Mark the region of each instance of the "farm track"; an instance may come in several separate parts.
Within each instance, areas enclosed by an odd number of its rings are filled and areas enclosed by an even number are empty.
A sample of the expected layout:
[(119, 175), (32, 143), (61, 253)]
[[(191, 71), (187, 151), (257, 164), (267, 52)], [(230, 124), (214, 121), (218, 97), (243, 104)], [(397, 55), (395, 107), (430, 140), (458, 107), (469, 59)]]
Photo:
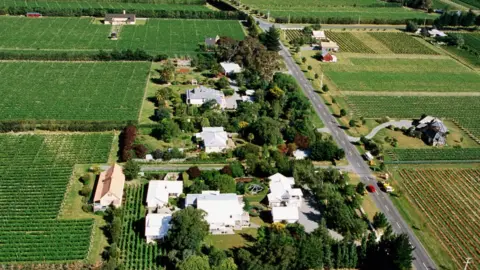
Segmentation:
[(400, 174), (403, 179), (402, 183), (405, 187), (410, 199), (414, 201), (417, 206), (424, 211), (426, 216), (433, 224), (432, 230), (440, 242), (444, 247), (448, 246), (452, 249), (444, 248), (451, 255), (458, 266), (461, 266), (465, 257), (473, 257), (475, 262), (480, 259), (480, 225), (479, 227), (480, 214), (478, 210), (480, 206), (478, 182), (475, 178), (480, 176), (479, 171), (474, 169), (460, 169), (456, 170), (450, 169), (446, 170), (442, 169), (436, 170), (426, 169), (412, 170), (401, 170)]

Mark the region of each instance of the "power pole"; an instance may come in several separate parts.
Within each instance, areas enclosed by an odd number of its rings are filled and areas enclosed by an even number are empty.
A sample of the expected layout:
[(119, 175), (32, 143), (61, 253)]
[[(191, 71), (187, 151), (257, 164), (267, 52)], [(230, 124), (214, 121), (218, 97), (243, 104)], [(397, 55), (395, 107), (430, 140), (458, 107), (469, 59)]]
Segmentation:
[(472, 258), (467, 257), (466, 260), (464, 270), (467, 270), (468, 266), (471, 262)]
[(322, 71), (321, 78), (321, 86), (320, 84), (321, 88), (320, 86), (321, 89), (320, 90), (324, 89), (323, 88), (323, 80), (324, 74)]

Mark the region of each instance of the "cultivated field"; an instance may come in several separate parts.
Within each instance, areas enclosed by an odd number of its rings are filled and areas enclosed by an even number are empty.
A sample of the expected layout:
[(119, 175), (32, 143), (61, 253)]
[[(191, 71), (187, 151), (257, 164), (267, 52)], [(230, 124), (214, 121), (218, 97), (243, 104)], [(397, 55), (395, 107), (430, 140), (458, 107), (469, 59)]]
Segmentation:
[(91, 18), (67, 18), (63, 17), (34, 19), (18, 17), (0, 17), (0, 37), (0, 49), (26, 49), (35, 50), (39, 49), (54, 50), (88, 50), (135, 49), (139, 48), (154, 53), (183, 54), (194, 53), (198, 48), (198, 43), (203, 42), (206, 37), (218, 36), (227, 36), (237, 39), (244, 39), (244, 33), (238, 21), (198, 20), (184, 20), (150, 19), (143, 25), (131, 25), (122, 27), (119, 34), (119, 39), (115, 41), (108, 38), (112, 27), (107, 25), (93, 24)]
[(92, 232), (93, 220), (56, 220), (72, 173), (72, 165), (78, 163), (95, 163), (106, 162), (114, 136), (106, 134), (90, 134), (88, 135), (0, 135), (0, 175), (2, 175), (0, 183), (0, 241), (2, 247), (0, 251), (0, 263), (11, 262), (60, 262), (84, 259), (87, 255), (90, 245), (90, 240)]
[(430, 229), (436, 239), (441, 245), (445, 253), (449, 254), (458, 269), (463, 268), (465, 257), (474, 259), (468, 268), (477, 269), (480, 265), (480, 169), (403, 169), (398, 172), (401, 178), (400, 183), (409, 200), (418, 210), (426, 220), (424, 226)]
[(353, 95), (348, 97), (348, 102), (358, 115), (368, 118), (380, 118), (386, 116), (403, 119), (402, 118), (412, 119), (420, 117), (423, 114), (433, 115), (437, 117), (445, 117), (457, 121), (460, 125), (468, 130), (477, 137), (480, 137), (480, 118), (476, 116), (480, 113), (480, 97), (456, 96), (451, 97), (433, 96), (355, 96)]
[(128, 270), (147, 269), (158, 269), (156, 262), (157, 258), (160, 254), (158, 245), (147, 245), (146, 242), (143, 231), (146, 213), (143, 203), (143, 199), (146, 192), (146, 185), (139, 186), (130, 186), (126, 188), (125, 195), (125, 204), (123, 212), (123, 227), (119, 247), (122, 252), (121, 258), (124, 269)]
[(145, 2), (145, 3), (138, 2), (134, 3), (127, 3), (119, 1), (69, 1), (27, 1), (5, 0), (0, 0), (0, 7), (22, 7), (33, 8), (38, 7), (61, 8), (78, 9), (82, 8), (105, 9), (148, 10), (163, 10), (170, 11), (168, 10), (195, 11), (211, 11), (204, 4), (180, 4), (178, 0), (177, 3), (165, 4), (167, 3), (157, 3), (159, 4)]
[(341, 52), (364, 53), (375, 53), (375, 51), (374, 51), (366, 45), (359, 39), (349, 32), (342, 32), (326, 31), (326, 34), (328, 38), (334, 41), (340, 46), (341, 50)]
[(138, 117), (150, 64), (143, 62), (88, 62), (84, 63), (40, 62), (1, 62), (0, 67), (0, 94), (2, 98), (0, 102), (0, 120), (23, 120), (27, 119), (46, 120), (84, 120), (99, 121), (106, 120), (117, 121), (136, 120)]
[(324, 72), (340, 90), (347, 91), (385, 91), (390, 92), (394, 91), (401, 92), (474, 92), (479, 91), (480, 87), (480, 75), (450, 59), (406, 59), (384, 58), (379, 59), (371, 58), (351, 58), (345, 59), (341, 59), (338, 64), (333, 65), (327, 64), (321, 65)]
[(464, 38), (465, 43), (464, 46), (467, 49), (460, 49), (452, 46), (444, 47), (446, 50), (458, 56), (463, 59), (468, 63), (477, 68), (480, 68), (480, 34), (476, 33), (463, 33), (461, 34), (456, 34)]
[(398, 32), (369, 32), (369, 34), (385, 45), (387, 47), (393, 52), (397, 54), (438, 54), (438, 53), (427, 47), (413, 37), (404, 33)]
[(470, 161), (474, 160), (480, 162), (480, 148), (438, 148), (416, 149), (407, 149), (395, 148), (387, 151), (386, 159), (388, 158), (387, 162), (402, 163), (429, 162), (427, 161), (462, 161), (460, 160)]

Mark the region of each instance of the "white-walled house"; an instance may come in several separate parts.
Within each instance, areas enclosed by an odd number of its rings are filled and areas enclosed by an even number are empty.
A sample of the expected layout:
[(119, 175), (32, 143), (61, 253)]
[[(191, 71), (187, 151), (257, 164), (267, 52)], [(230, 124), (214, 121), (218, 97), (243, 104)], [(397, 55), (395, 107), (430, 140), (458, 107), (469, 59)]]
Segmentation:
[(225, 132), (223, 127), (203, 127), (201, 133), (196, 133), (196, 138), (201, 139), (204, 145), (206, 153), (218, 153), (223, 151), (228, 148), (228, 136), (227, 132)]
[(202, 194), (187, 194), (185, 207), (192, 206), (205, 211), (206, 213), (205, 219), (209, 225), (210, 231), (213, 234), (233, 234), (235, 230), (239, 230), (250, 225), (250, 218), (248, 213), (243, 210), (244, 205), (243, 201), (243, 197), (233, 193), (228, 193), (222, 194), (218, 191), (202, 191)]
[(101, 172), (97, 183), (93, 203), (94, 211), (105, 211), (108, 206), (112, 205), (116, 207), (120, 207), (122, 202), (124, 184), (125, 182), (125, 176), (123, 173), (123, 169), (119, 164), (115, 164), (105, 171)]
[(147, 243), (152, 243), (156, 241), (156, 240), (160, 240), (164, 238), (167, 234), (170, 227), (170, 222), (172, 218), (172, 215), (168, 213), (150, 213), (146, 215), (145, 224), (145, 235)]
[(192, 105), (200, 106), (208, 101), (213, 100), (218, 104), (219, 108), (224, 109), (226, 105), (225, 96), (223, 92), (221, 91), (210, 88), (201, 85), (186, 91), (186, 100), (187, 104)]
[(149, 211), (154, 211), (167, 205), (170, 197), (177, 197), (183, 193), (183, 181), (154, 180), (151, 180), (149, 183), (146, 201), (147, 201), (147, 207)]
[(229, 75), (237, 74), (242, 72), (242, 68), (237, 64), (232, 62), (221, 62), (220, 65), (222, 69), (222, 73), (223, 73), (228, 76)]
[(279, 173), (277, 173), (269, 177), (269, 188), (270, 192), (267, 196), (270, 207), (283, 207), (288, 206), (297, 207), (297, 208), (301, 206), (303, 202), (303, 191), (299, 188), (292, 188), (295, 182), (294, 177), (286, 177)]
[(273, 222), (279, 222), (294, 223), (298, 221), (299, 219), (299, 210), (297, 207), (287, 206), (285, 207), (273, 207), (271, 211), (273, 220)]

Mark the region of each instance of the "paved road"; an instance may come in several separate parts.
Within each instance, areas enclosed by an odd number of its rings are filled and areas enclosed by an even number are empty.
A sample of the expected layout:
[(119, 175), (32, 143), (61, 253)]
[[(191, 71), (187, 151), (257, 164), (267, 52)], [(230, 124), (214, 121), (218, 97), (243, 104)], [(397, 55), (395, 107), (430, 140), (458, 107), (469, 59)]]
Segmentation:
[[(367, 184), (376, 184), (375, 179), (370, 169), (361, 156), (358, 150), (350, 143), (346, 134), (339, 126), (334, 117), (330, 113), (327, 106), (323, 103), (320, 97), (315, 93), (313, 88), (301, 70), (296, 64), (287, 48), (282, 43), (282, 48), (279, 53), (284, 59), (287, 67), (290, 72), (296, 79), (304, 92), (313, 104), (316, 113), (320, 116), (326, 127), (330, 129), (332, 136), (338, 145), (345, 150), (346, 157), (355, 172), (361, 177), (361, 181)], [(370, 195), (378, 208), (384, 213), (392, 226), (395, 233), (404, 233), (408, 234), (411, 244), (416, 248), (413, 253), (414, 257), (413, 266), (418, 270), (430, 270), (437, 269), (435, 264), (427, 252), (408, 225), (403, 219), (398, 211), (394, 206), (387, 194), (381, 192), (377, 192)], [(272, 25), (259, 20), (259, 25), (262, 29), (266, 30)]]

